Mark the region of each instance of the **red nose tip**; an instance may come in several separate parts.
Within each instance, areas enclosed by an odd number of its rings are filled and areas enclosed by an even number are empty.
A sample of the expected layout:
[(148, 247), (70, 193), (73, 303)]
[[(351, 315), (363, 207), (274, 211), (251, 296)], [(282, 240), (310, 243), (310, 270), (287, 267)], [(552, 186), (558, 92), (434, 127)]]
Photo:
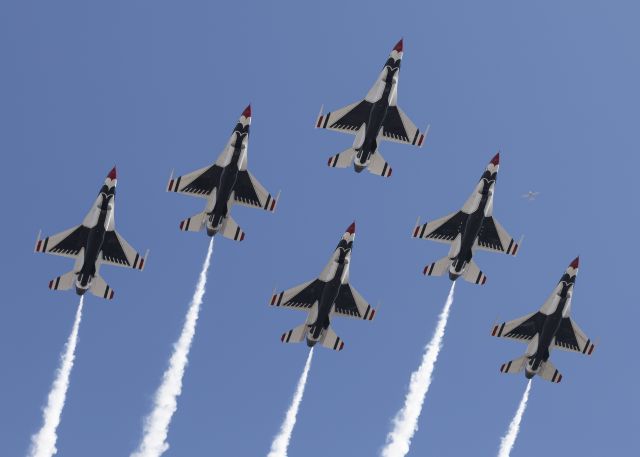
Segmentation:
[(249, 104), (244, 110), (242, 114), (242, 116), (246, 117), (247, 118), (251, 117), (251, 105)]
[(346, 232), (351, 233), (349, 234), (354, 234), (355, 232), (355, 221), (347, 228)]
[(402, 52), (403, 50), (403, 39), (402, 39), (395, 45), (396, 46), (392, 49), (398, 52)]
[(116, 179), (116, 167), (114, 166), (107, 176), (109, 179), (114, 180)]
[(499, 165), (500, 158), (500, 154), (499, 152), (491, 159), (490, 163), (496, 166)]
[(578, 269), (579, 265), (579, 256), (578, 256), (571, 262), (570, 266), (575, 269)]

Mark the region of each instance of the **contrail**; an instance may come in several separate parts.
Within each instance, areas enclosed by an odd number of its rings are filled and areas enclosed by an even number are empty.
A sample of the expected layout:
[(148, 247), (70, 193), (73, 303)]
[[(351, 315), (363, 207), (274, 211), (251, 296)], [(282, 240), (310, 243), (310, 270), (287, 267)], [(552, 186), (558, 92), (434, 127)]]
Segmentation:
[(522, 398), (515, 414), (509, 426), (507, 434), (502, 437), (498, 455), (498, 457), (509, 457), (514, 445), (519, 432), (521, 421), (526, 408), (531, 387), (532, 380), (529, 380)]
[(309, 352), (304, 369), (300, 378), (290, 406), (287, 412), (278, 434), (273, 440), (268, 457), (287, 457), (287, 452), (293, 429), (295, 425), (300, 404), (303, 396), (312, 359), (313, 351), (313, 347)]
[(381, 453), (381, 457), (404, 457), (409, 451), (412, 437), (418, 428), (418, 421), (426, 394), (430, 385), (435, 364), (440, 352), (450, 310), (454, 297), (455, 281), (451, 287), (445, 304), (441, 312), (433, 337), (426, 347), (421, 364), (417, 370), (412, 373), (408, 390), (403, 407), (397, 414), (393, 420), (393, 429), (387, 436), (386, 443)]
[(83, 297), (81, 297), (76, 313), (74, 322), (71, 333), (65, 347), (64, 353), (61, 356), (61, 362), (47, 400), (47, 404), (43, 412), (43, 424), (40, 430), (31, 437), (31, 445), (29, 453), (29, 457), (51, 457), (57, 453), (56, 443), (57, 439), (57, 430), (66, 399), (66, 395), (69, 385), (71, 371), (73, 367), (83, 306)]
[(205, 290), (207, 275), (213, 250), (214, 239), (211, 238), (206, 257), (201, 270), (196, 288), (189, 307), (181, 334), (174, 346), (174, 350), (169, 362), (169, 366), (164, 373), (161, 384), (155, 394), (153, 410), (145, 419), (143, 437), (136, 451), (130, 457), (159, 457), (170, 447), (166, 440), (171, 419), (177, 408), (177, 397), (181, 394), (183, 377), (188, 360), (188, 356), (196, 328), (197, 321)]

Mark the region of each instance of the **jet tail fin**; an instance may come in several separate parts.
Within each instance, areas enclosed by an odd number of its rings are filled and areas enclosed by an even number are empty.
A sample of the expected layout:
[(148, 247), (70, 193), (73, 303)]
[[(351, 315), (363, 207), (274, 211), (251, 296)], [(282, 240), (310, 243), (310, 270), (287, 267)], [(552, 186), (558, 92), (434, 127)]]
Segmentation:
[(392, 173), (392, 168), (385, 160), (380, 153), (381, 152), (376, 151), (371, 159), (371, 162), (368, 167), (368, 171), (373, 174), (378, 175), (384, 177), (390, 177)]
[(440, 276), (444, 274), (448, 269), (451, 264), (451, 259), (444, 257), (439, 260), (424, 267), (423, 274), (430, 276)]
[(353, 163), (356, 153), (355, 149), (350, 148), (335, 155), (328, 159), (328, 166), (336, 168), (347, 168)]
[(526, 355), (523, 356), (514, 360), (507, 362), (502, 365), (500, 369), (501, 373), (509, 373), (509, 374), (521, 372), (526, 364), (528, 359)]
[(563, 376), (548, 359), (546, 362), (544, 362), (538, 374), (542, 378), (553, 383), (557, 383), (561, 382)]
[(245, 233), (238, 225), (231, 216), (227, 216), (223, 224), (221, 232), (222, 235), (227, 238), (236, 241), (243, 241), (245, 237)]
[(466, 281), (476, 284), (483, 285), (487, 282), (487, 276), (481, 271), (475, 261), (471, 260), (467, 265), (464, 272), (463, 277)]
[(67, 290), (73, 287), (76, 276), (76, 272), (73, 270), (49, 281), (49, 289), (54, 290)]
[(324, 347), (337, 351), (341, 351), (344, 347), (344, 342), (335, 332), (335, 331), (330, 327), (325, 330), (322, 338), (321, 343)]
[(187, 231), (198, 232), (202, 230), (204, 226), (204, 221), (207, 216), (205, 212), (201, 212), (180, 222), (179, 227), (181, 231)]
[(103, 298), (109, 300), (113, 299), (114, 295), (114, 291), (105, 281), (100, 275), (96, 275), (93, 279), (90, 289), (91, 293), (98, 297)]
[(306, 330), (307, 332), (308, 327), (306, 323), (304, 323), (297, 327), (282, 334), (281, 338), (281, 342), (286, 343), (298, 343), (302, 342), (305, 338)]

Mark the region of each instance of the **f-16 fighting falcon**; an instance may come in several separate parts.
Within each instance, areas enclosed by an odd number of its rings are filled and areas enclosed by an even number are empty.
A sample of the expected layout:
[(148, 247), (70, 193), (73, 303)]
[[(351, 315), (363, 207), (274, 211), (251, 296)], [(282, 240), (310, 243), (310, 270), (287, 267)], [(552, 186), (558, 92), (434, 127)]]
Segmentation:
[(397, 88), (401, 61), (403, 53), (403, 40), (400, 40), (392, 50), (377, 80), (364, 99), (335, 111), (323, 114), (321, 110), (316, 122), (316, 127), (354, 134), (355, 139), (352, 147), (332, 157), (327, 161), (330, 167), (346, 168), (352, 164), (358, 173), (367, 168), (371, 173), (385, 177), (389, 177), (393, 171), (378, 150), (378, 143), (383, 140), (414, 145), (421, 147), (428, 131), (422, 133), (397, 105)]
[(352, 246), (355, 235), (355, 222), (346, 229), (329, 262), (318, 278), (273, 295), (270, 302), (270, 306), (291, 308), (307, 311), (308, 315), (304, 324), (284, 333), (281, 337), (281, 341), (285, 343), (300, 343), (306, 338), (307, 346), (312, 347), (318, 342), (325, 347), (338, 351), (343, 350), (344, 342), (337, 335), (330, 326), (332, 316), (349, 317), (371, 321), (374, 317), (376, 310), (370, 306), (367, 302), (349, 283), (349, 270)]
[(91, 209), (81, 224), (62, 232), (43, 239), (38, 236), (35, 247), (36, 252), (47, 253), (72, 258), (76, 260), (73, 270), (50, 281), (49, 288), (53, 290), (67, 290), (74, 286), (77, 294), (82, 295), (88, 290), (98, 297), (109, 299), (114, 298), (114, 291), (99, 274), (100, 264), (107, 264), (140, 270), (144, 268), (146, 258), (135, 251), (115, 229), (114, 212), (116, 184), (116, 168), (114, 167), (107, 176)]
[(569, 316), (571, 307), (572, 296), (579, 265), (579, 258), (575, 258), (571, 263), (550, 296), (539, 311), (525, 316), (493, 327), (492, 335), (498, 337), (509, 338), (528, 343), (528, 347), (524, 356), (502, 365), (500, 371), (504, 373), (518, 373), (524, 369), (526, 378), (530, 379), (535, 375), (540, 375), (543, 379), (556, 383), (562, 381), (562, 376), (549, 360), (551, 349), (556, 348), (591, 355), (596, 347)]
[(278, 197), (273, 198), (247, 169), (247, 152), (251, 119), (251, 105), (245, 108), (236, 125), (226, 146), (214, 164), (174, 179), (173, 172), (166, 190), (207, 199), (205, 210), (180, 222), (180, 230), (197, 232), (205, 228), (209, 237), (220, 233), (227, 238), (238, 241), (243, 241), (245, 234), (229, 214), (234, 203), (274, 212)]
[(432, 276), (440, 276), (448, 270), (450, 279), (454, 281), (461, 276), (466, 280), (473, 283), (482, 285), (486, 283), (487, 278), (472, 259), (475, 248), (490, 251), (499, 252), (515, 256), (519, 246), (492, 215), (494, 190), (499, 166), (499, 153), (492, 158), (473, 192), (460, 211), (456, 212), (434, 221), (421, 225), (417, 223), (412, 233), (413, 238), (430, 239), (439, 242), (452, 244), (448, 256), (441, 259), (425, 267), (423, 273)]

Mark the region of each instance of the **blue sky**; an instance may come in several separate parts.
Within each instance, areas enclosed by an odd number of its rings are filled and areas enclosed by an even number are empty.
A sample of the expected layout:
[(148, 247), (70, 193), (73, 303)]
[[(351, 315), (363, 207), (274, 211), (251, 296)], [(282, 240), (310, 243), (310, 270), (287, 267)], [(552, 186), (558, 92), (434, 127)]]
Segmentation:
[[(535, 380), (514, 455), (596, 455), (637, 453), (638, 372), (634, 338), (640, 313), (635, 303), (637, 195), (639, 79), (637, 7), (636, 2), (543, 1), (527, 4), (508, 2), (288, 2), (124, 1), (4, 2), (0, 4), (0, 149), (3, 159), (2, 226), (0, 338), (0, 454), (25, 455), (31, 435), (41, 426), (41, 411), (79, 300), (74, 294), (49, 292), (48, 280), (71, 269), (71, 260), (31, 253), (38, 229), (52, 234), (81, 222), (109, 168), (118, 165), (117, 229), (136, 249), (152, 251), (144, 273), (106, 267), (101, 272), (117, 293), (112, 303), (87, 296), (74, 370), (59, 433), (60, 456), (127, 456), (137, 445), (151, 400), (181, 327), (206, 249), (206, 235), (179, 232), (178, 221), (202, 209), (202, 201), (163, 192), (171, 169), (183, 174), (214, 161), (246, 103), (254, 106), (248, 163), (252, 172), (271, 192), (283, 191), (275, 215), (239, 207), (232, 214), (248, 235), (242, 245), (219, 239), (181, 397), (170, 431), (168, 456), (265, 455), (283, 417), (306, 357), (306, 346), (281, 346), (279, 335), (302, 322), (303, 314), (267, 307), (272, 288), (286, 288), (317, 276), (348, 223), (358, 221), (350, 281), (369, 301), (382, 304), (375, 322), (335, 320), (335, 331), (347, 342), (343, 352), (317, 351), (290, 449), (290, 455), (377, 456), (450, 287), (446, 278), (423, 278), (421, 267), (447, 253), (445, 246), (409, 238), (417, 215), (428, 221), (460, 208), (496, 149), (503, 150), (493, 213), (512, 234), (527, 236), (517, 258), (481, 253), (475, 259), (490, 279), (484, 288), (459, 283), (444, 344), (410, 455), (494, 455), (525, 387), (525, 377), (499, 375), (499, 364), (521, 355), (525, 346), (489, 337), (491, 324), (530, 313), (541, 305), (570, 261), (580, 253), (581, 267), (573, 302), (573, 316), (584, 331), (601, 343), (591, 358), (555, 350), (551, 358), (565, 377), (559, 386)], [(312, 129), (320, 104), (331, 110), (363, 98), (399, 37), (406, 44), (397, 100), (419, 127), (431, 123), (431, 133), (423, 149), (383, 142), (380, 150), (395, 169), (391, 180), (326, 168), (326, 158), (352, 144), (350, 136)], [(520, 198), (528, 189), (542, 192), (534, 203)]]

